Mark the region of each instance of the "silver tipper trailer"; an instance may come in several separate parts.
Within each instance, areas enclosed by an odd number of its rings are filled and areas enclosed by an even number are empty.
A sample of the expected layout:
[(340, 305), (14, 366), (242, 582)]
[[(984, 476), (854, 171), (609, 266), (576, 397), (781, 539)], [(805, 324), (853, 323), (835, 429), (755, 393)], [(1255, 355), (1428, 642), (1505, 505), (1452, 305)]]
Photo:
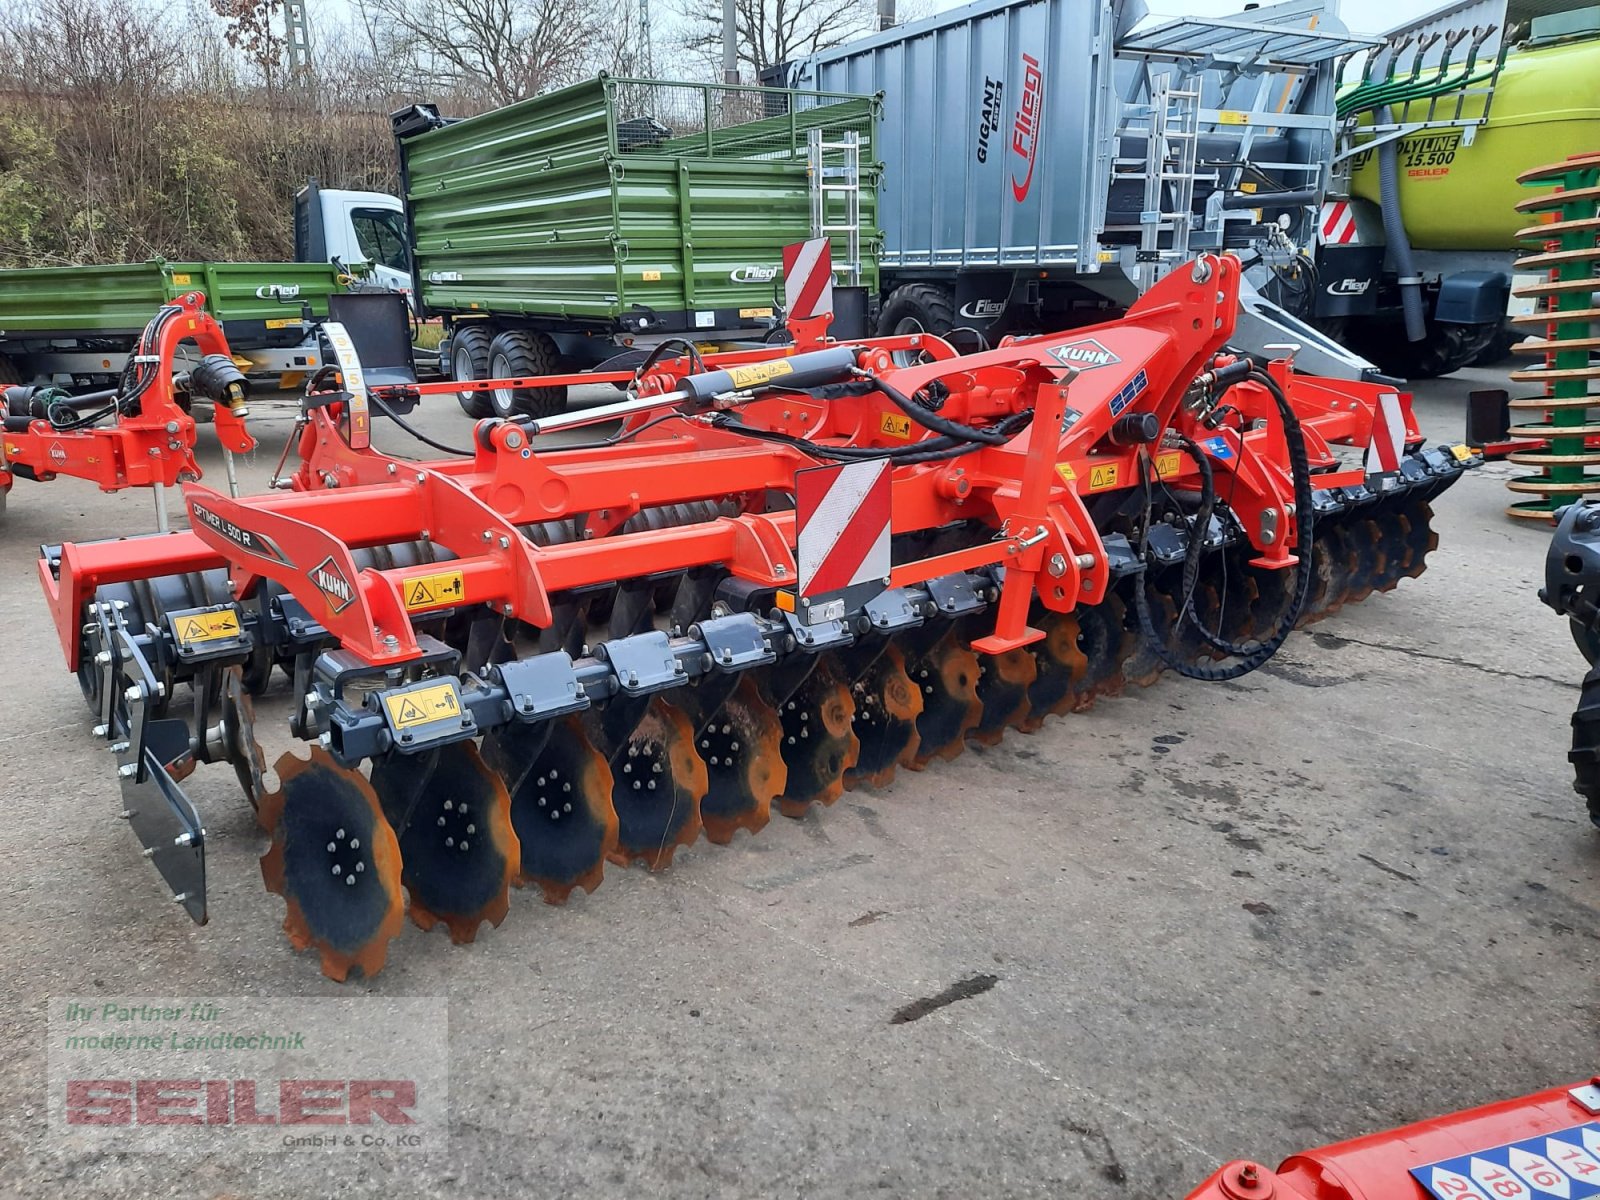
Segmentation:
[(875, 149), (883, 164), (878, 211), (882, 232), (880, 331), (969, 328), (986, 338), (1090, 322), (1129, 304), (1167, 269), (1199, 251), (1231, 249), (1247, 263), (1252, 283), (1238, 337), (1250, 349), (1287, 341), (1302, 345), (1302, 365), (1328, 374), (1359, 375), (1369, 366), (1281, 310), (1299, 305), (1336, 138), (1334, 93), (1340, 59), (1375, 43), (1350, 34), (1322, 0), (1291, 0), (1219, 18), (1149, 19), (1143, 0), (980, 0), (969, 5), (855, 41), (779, 68), (767, 82), (818, 90), (882, 95), (883, 119)]

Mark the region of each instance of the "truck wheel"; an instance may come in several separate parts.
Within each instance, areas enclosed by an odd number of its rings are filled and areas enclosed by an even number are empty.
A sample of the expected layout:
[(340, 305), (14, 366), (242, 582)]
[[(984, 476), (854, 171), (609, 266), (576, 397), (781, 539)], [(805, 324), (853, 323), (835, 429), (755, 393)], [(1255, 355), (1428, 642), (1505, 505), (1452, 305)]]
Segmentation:
[(0, 354), (0, 388), (8, 386), (19, 385), (23, 383), (21, 376), (12, 360), (4, 354)]
[[(490, 347), (492, 339), (488, 330), (476, 325), (457, 327), (451, 338), (450, 363), (450, 375), (453, 380), (467, 382), (489, 378)], [(464, 412), (475, 419), (487, 418), (495, 415), (488, 391), (464, 391), (458, 393), (458, 400)]]
[[(878, 332), (880, 336), (901, 335), (924, 332), (943, 336), (953, 328), (956, 320), (953, 293), (942, 285), (927, 283), (909, 283), (896, 288), (885, 301), (879, 317)], [(923, 357), (914, 352), (895, 352), (894, 359), (898, 365), (913, 365)]]
[[(559, 352), (553, 340), (545, 334), (520, 330), (504, 332), (495, 338), (490, 349), (489, 374), (493, 379), (514, 378), (554, 374), (558, 371)], [(489, 393), (494, 415), (508, 419), (518, 415), (545, 417), (563, 411), (567, 403), (567, 390), (564, 386), (539, 388), (496, 388)]]

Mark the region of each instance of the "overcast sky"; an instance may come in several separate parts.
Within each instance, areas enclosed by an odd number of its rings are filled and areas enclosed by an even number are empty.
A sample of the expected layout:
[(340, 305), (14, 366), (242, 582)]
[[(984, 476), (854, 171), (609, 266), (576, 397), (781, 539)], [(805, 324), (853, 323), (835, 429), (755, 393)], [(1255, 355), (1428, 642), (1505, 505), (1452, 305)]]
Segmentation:
[[(1330, 7), (1337, 6), (1341, 16), (1352, 31), (1363, 33), (1381, 33), (1415, 17), (1441, 7), (1448, 0), (1330, 0)], [(1220, 15), (1238, 12), (1244, 7), (1245, 0), (1145, 0), (1153, 15)], [(314, 43), (318, 27), (324, 22), (352, 24), (355, 7), (353, 0), (309, 0)], [(675, 11), (683, 6), (683, 0), (650, 0), (658, 39), (675, 17)], [(967, 0), (932, 0), (933, 11), (942, 11), (959, 6)]]

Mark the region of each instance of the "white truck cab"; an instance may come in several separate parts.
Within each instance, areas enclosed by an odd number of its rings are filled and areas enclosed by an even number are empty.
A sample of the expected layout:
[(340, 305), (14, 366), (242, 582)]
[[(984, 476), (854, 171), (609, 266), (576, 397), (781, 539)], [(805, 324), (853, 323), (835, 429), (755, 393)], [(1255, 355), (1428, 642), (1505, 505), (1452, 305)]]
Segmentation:
[(294, 209), (295, 258), (308, 263), (336, 261), (353, 270), (365, 266), (370, 280), (381, 287), (411, 296), (412, 292), (405, 213), (400, 198), (386, 193), (322, 188), (314, 177), (296, 194)]

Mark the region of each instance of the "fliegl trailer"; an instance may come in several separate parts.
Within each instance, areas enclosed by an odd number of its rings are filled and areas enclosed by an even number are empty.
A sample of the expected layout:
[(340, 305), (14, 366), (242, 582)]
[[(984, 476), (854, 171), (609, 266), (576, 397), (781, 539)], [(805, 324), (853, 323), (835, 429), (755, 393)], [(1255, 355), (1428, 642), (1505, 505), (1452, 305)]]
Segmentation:
[[(172, 262), (154, 259), (136, 264), (0, 270), (0, 385), (37, 384), (76, 389), (107, 386), (118, 381), (152, 313), (190, 293), (203, 293), (206, 312), (220, 324), (237, 365), (248, 374), (288, 374), (316, 369), (321, 355), (305, 317), (327, 318), (329, 295), (345, 290), (338, 269), (327, 263), (248, 263)], [(184, 367), (183, 347), (178, 347), (177, 367)], [(191, 366), (202, 357), (195, 351)]]
[[(685, 339), (709, 345), (760, 341), (782, 327), (776, 301), (784, 246), (818, 235), (831, 237), (839, 284), (877, 288), (875, 98), (808, 91), (647, 81), (603, 76), (465, 120), (448, 121), (431, 105), (416, 105), (393, 114), (406, 208), (411, 271), (420, 315), (445, 321), (440, 368), (454, 380), (512, 379), (580, 371), (628, 351)], [(565, 406), (566, 388), (559, 385), (462, 391), (460, 404), (472, 416), (550, 415)]]

